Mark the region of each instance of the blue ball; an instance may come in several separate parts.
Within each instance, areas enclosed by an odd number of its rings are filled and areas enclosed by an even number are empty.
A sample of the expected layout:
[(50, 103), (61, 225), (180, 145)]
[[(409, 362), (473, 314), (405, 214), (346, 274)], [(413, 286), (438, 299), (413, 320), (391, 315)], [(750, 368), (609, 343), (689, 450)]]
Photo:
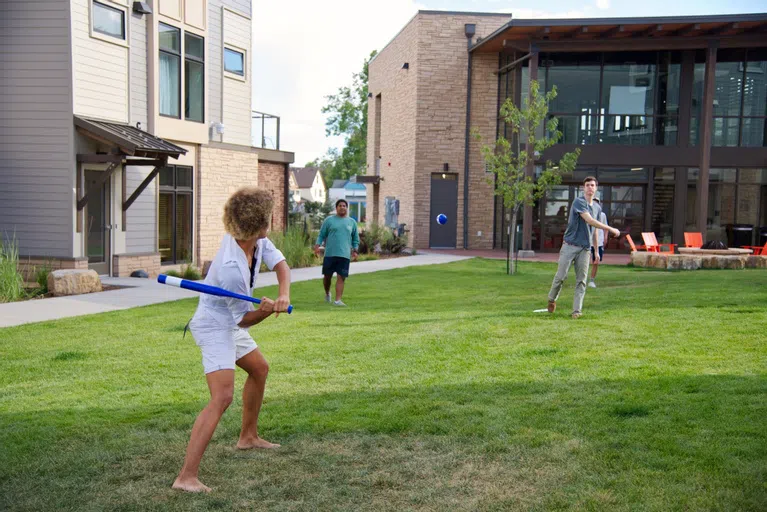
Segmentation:
[(438, 224), (443, 225), (447, 223), (447, 216), (443, 214), (439, 214), (436, 218), (436, 220)]

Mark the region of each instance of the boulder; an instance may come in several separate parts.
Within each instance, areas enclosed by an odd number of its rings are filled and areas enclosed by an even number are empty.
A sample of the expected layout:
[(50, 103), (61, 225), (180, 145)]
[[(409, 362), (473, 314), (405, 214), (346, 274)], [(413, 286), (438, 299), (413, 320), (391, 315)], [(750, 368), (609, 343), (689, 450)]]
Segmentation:
[(148, 273), (144, 270), (142, 269), (141, 269), (133, 271), (130, 275), (130, 277), (137, 278), (147, 278), (149, 277)]
[(746, 268), (759, 269), (767, 269), (767, 255), (763, 256), (759, 255), (760, 256), (752, 256), (747, 256), (746, 264)]
[(667, 270), (696, 270), (702, 268), (702, 258), (698, 256), (678, 255), (671, 255), (667, 257)]
[(102, 291), (102, 284), (98, 275), (94, 270), (56, 270), (48, 274), (48, 290), (55, 296), (65, 296), (96, 292)]

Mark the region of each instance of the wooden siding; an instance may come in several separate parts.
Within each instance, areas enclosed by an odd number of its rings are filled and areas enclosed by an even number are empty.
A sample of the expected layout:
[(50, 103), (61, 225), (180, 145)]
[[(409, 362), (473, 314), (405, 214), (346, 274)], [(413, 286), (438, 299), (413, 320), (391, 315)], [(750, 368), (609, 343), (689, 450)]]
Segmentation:
[(132, 14), (130, 18), (130, 109), (129, 124), (134, 125), (140, 121), (142, 129), (148, 130), (148, 91), (149, 87), (148, 76), (148, 63), (147, 26), (149, 17)]
[(223, 84), (223, 96), (222, 121), (226, 127), (223, 142), (251, 146), (251, 61), (252, 57), (250, 49), (251, 45), (251, 23), (249, 19), (224, 9), (223, 14), (223, 40), (225, 46), (230, 45), (235, 49), (245, 50), (245, 81), (228, 76), (224, 71)]
[(0, 54), (0, 191), (0, 236), (16, 236), (21, 256), (73, 257), (74, 207), (74, 162), (73, 145), (71, 52), (69, 4), (60, 0), (7, 0), (2, 3), (3, 13), (0, 17), (0, 46), (5, 49)]
[[(222, 65), (223, 51), (222, 47), (223, 39), (223, 28), (222, 5), (221, 0), (208, 0), (208, 51), (206, 63), (206, 69), (209, 95), (207, 120), (209, 124), (215, 122), (221, 122), (223, 69)], [(215, 133), (211, 133), (212, 140), (220, 141), (221, 136)]]
[[(90, 0), (71, 0), (72, 32), (72, 56), (74, 79), (74, 114), (127, 123), (128, 119), (128, 58), (129, 48), (92, 37), (90, 27)], [(128, 41), (130, 41), (130, 29), (126, 27)]]
[[(159, 174), (155, 179), (142, 193), (129, 208), (126, 217), (127, 224), (126, 233), (126, 254), (156, 252), (156, 232), (158, 228), (157, 213), (157, 198), (155, 181), (159, 180)], [(153, 169), (153, 167), (145, 167), (125, 166), (127, 188), (126, 197), (131, 195)]]

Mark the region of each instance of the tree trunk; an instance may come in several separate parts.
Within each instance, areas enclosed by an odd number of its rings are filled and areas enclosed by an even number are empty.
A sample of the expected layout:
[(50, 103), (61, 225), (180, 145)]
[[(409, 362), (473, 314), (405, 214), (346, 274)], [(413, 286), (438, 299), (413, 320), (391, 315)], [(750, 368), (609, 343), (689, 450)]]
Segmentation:
[(510, 228), (511, 231), (510, 236), (510, 241), (508, 249), (509, 266), (508, 264), (509, 275), (514, 275), (516, 272), (516, 264), (514, 258), (514, 252), (516, 249), (517, 215), (518, 215), (516, 207), (512, 213)]

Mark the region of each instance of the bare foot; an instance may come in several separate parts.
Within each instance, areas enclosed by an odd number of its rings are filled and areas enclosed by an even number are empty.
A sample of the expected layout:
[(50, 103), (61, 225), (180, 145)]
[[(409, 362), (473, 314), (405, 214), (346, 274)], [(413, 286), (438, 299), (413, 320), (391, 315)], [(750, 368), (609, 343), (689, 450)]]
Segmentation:
[(275, 443), (271, 443), (259, 437), (255, 437), (257, 438), (240, 439), (236, 445), (237, 449), (243, 450), (254, 449), (275, 449), (280, 447), (280, 445)]
[(208, 487), (203, 484), (196, 478), (186, 479), (181, 479), (179, 476), (173, 484), (171, 488), (181, 490), (187, 492), (199, 493), (200, 492), (211, 492), (212, 489)]

